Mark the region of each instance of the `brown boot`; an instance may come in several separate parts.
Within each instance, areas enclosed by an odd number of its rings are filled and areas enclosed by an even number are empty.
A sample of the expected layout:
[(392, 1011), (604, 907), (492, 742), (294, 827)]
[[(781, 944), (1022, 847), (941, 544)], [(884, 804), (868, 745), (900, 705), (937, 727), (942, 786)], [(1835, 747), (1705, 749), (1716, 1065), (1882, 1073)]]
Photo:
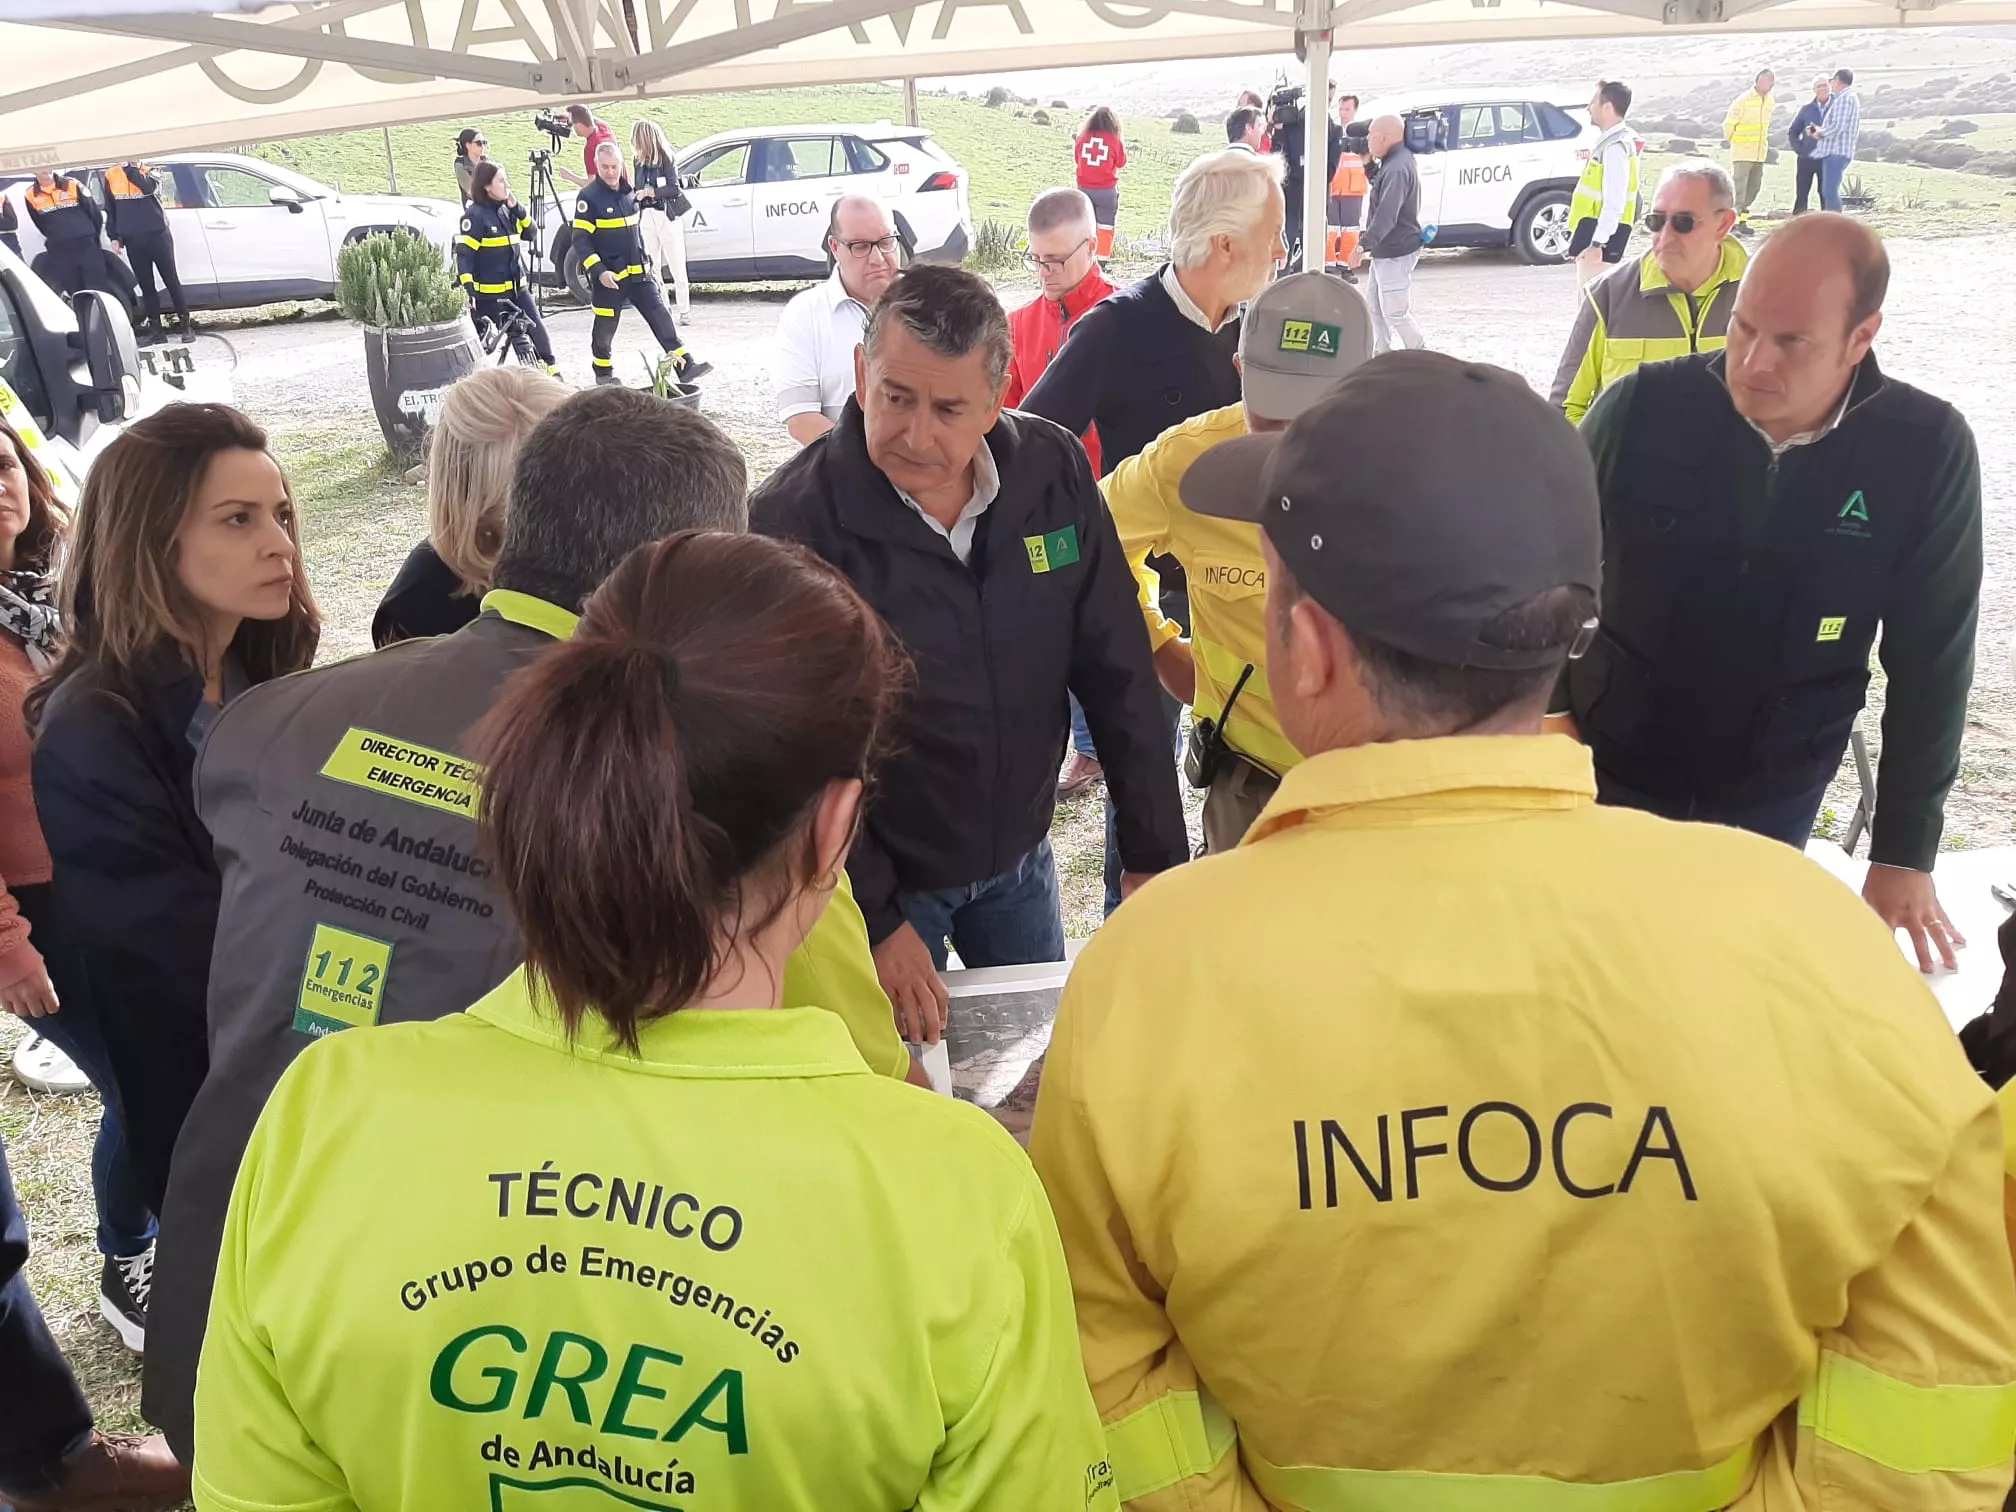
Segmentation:
[(1086, 756), (1073, 749), (1060, 772), (1056, 794), (1059, 800), (1071, 797), (1103, 779), (1103, 768), (1096, 758)]
[(38, 1499), (13, 1499), (14, 1512), (167, 1512), (190, 1498), (190, 1474), (176, 1459), (160, 1434), (144, 1438), (134, 1435), (95, 1433), (88, 1445), (71, 1459), (58, 1486)]

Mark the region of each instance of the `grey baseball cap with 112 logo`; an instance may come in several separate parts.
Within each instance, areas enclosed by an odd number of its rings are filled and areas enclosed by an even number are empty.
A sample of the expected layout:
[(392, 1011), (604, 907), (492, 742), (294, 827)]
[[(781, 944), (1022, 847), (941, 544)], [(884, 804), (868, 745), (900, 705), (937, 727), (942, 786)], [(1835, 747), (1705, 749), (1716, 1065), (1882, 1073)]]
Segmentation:
[(1280, 422), (1291, 421), (1316, 403), (1328, 390), (1372, 355), (1373, 337), (1369, 309), (1357, 289), (1325, 273), (1305, 272), (1279, 279), (1249, 305), (1242, 319), (1240, 350), (1244, 399), (1249, 415)]

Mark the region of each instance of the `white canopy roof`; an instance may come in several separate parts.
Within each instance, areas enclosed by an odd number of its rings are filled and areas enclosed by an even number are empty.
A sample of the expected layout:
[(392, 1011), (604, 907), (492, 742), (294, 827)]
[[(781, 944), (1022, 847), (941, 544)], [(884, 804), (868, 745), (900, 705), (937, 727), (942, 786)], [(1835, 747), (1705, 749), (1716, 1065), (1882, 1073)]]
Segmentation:
[(333, 130), (632, 94), (713, 91), (1278, 52), (1292, 47), (1297, 30), (1330, 30), (1352, 48), (1497, 40), (1656, 35), (1675, 32), (1825, 30), (2016, 22), (2016, 0), (1298, 0), (1258, 0), (504, 0), (331, 0), (235, 12), (215, 0), (0, 0), (0, 170), (109, 161), (131, 153), (218, 146)]

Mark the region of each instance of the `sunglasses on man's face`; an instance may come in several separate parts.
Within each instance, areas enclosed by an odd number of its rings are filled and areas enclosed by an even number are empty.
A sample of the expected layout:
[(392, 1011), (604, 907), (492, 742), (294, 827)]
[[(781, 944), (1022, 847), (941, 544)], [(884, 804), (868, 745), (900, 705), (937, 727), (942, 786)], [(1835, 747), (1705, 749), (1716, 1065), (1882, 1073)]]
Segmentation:
[(1688, 212), (1660, 212), (1655, 210), (1647, 213), (1643, 218), (1644, 229), (1656, 236), (1670, 224), (1678, 235), (1689, 235), (1700, 225), (1705, 224), (1705, 219)]

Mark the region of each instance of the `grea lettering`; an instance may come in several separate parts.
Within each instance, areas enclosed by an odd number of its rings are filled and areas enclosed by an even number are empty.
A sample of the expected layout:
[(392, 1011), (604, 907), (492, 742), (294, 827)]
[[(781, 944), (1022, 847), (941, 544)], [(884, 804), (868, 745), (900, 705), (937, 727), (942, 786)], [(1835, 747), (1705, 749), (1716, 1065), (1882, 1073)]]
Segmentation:
[(1356, 1138), (1337, 1119), (1292, 1120), (1298, 1208), (1307, 1212), (1317, 1207), (1316, 1168), (1321, 1164), (1321, 1207), (1338, 1209), (1355, 1179), (1375, 1202), (1411, 1201), (1430, 1195), (1432, 1163), (1451, 1156), (1450, 1125), (1453, 1118), (1455, 1164), (1473, 1188), (1509, 1195), (1529, 1190), (1547, 1172), (1561, 1191), (1576, 1199), (1592, 1200), (1644, 1190), (1650, 1161), (1669, 1164), (1675, 1188), (1687, 1203), (1699, 1198), (1676, 1123), (1665, 1105), (1648, 1107), (1621, 1171), (1613, 1164), (1605, 1171), (1590, 1144), (1600, 1137), (1585, 1119), (1615, 1124), (1613, 1107), (1594, 1101), (1571, 1104), (1545, 1120), (1513, 1102), (1487, 1099), (1456, 1115), (1444, 1104), (1378, 1114), (1369, 1136), (1361, 1127)]
[[(531, 1352), (527, 1337), (507, 1324), (487, 1324), (455, 1336), (438, 1353), (430, 1373), (430, 1394), (436, 1403), (451, 1410), (474, 1415), (518, 1411), (526, 1421), (563, 1417), (607, 1435), (676, 1443), (701, 1430), (720, 1434), (731, 1456), (749, 1453), (743, 1374), (735, 1369), (720, 1369), (688, 1398), (670, 1374), (686, 1364), (680, 1355), (642, 1343), (630, 1343), (612, 1380), (612, 1350), (592, 1337), (559, 1329), (546, 1336), (529, 1380), (517, 1363)], [(680, 1399), (686, 1404), (674, 1415), (666, 1409)]]

